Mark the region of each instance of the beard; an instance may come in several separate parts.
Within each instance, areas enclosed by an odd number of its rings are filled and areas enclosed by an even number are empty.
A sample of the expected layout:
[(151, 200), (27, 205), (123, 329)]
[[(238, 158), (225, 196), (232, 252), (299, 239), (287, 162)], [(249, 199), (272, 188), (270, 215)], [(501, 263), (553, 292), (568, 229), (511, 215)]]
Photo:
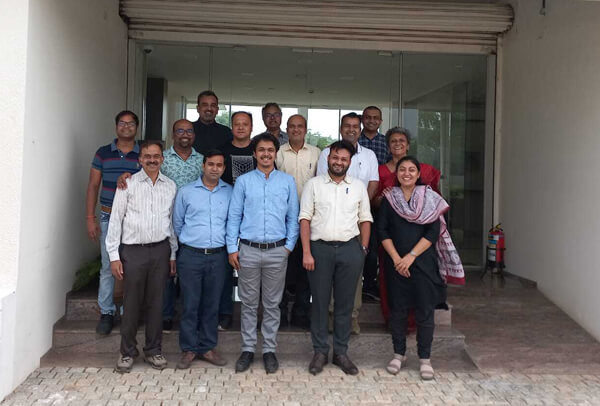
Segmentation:
[(329, 172), (335, 176), (344, 176), (347, 172), (349, 168), (350, 167), (343, 167), (340, 169), (335, 169), (333, 165), (328, 165), (328, 168)]

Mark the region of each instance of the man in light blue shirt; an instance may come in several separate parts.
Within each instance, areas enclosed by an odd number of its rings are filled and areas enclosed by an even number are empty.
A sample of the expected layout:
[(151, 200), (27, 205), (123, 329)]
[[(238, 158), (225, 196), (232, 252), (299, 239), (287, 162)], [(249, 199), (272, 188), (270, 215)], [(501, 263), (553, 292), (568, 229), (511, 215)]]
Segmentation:
[(212, 150), (207, 152), (203, 159), (203, 176), (196, 181), (180, 188), (176, 196), (173, 217), (173, 227), (179, 239), (179, 249), (177, 257), (177, 267), (183, 299), (183, 313), (180, 324), (180, 346), (183, 354), (177, 365), (177, 369), (187, 369), (196, 357), (220, 366), (225, 365), (226, 361), (216, 351), (218, 332), (218, 315), (221, 292), (228, 270), (225, 242), (228, 207), (232, 192), (232, 187), (220, 179), (225, 169), (225, 157), (219, 150)]
[(299, 206), (295, 183), (293, 177), (275, 169), (275, 161), (280, 142), (270, 133), (262, 133), (253, 138), (252, 144), (257, 164), (256, 169), (239, 177), (236, 181), (229, 208), (227, 228), (227, 249), (229, 253), (229, 262), (238, 271), (238, 293), (242, 303), (241, 314), (242, 353), (236, 364), (236, 372), (242, 372), (248, 369), (253, 360), (257, 339), (257, 311), (262, 288), (263, 319), (261, 327), (263, 338), (263, 359), (266, 373), (275, 373), (278, 368), (278, 362), (275, 356), (276, 344), (276, 336), (280, 322), (280, 310), (279, 306), (284, 288), (288, 255), (293, 250), (297, 240), (299, 231), (298, 218)]

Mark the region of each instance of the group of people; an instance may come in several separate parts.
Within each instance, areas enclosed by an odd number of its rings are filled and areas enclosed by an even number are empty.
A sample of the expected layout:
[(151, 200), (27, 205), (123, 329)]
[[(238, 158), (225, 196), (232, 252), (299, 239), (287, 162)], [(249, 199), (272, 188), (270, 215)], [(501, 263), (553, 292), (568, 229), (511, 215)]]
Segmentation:
[[(347, 354), (350, 333), (360, 333), (358, 318), (363, 293), (378, 297), (382, 288), (382, 309), (388, 314), (395, 354), (385, 369), (395, 375), (405, 361), (408, 309), (415, 309), (421, 378), (433, 379), (430, 355), (436, 306), (445, 303), (446, 283), (465, 283), (462, 267), (443, 220), (448, 206), (438, 192), (439, 171), (408, 156), (410, 133), (402, 127), (391, 128), (385, 135), (378, 132), (383, 118), (379, 107), (367, 106), (361, 115), (352, 112), (341, 117), (340, 139), (322, 151), (305, 142), (307, 119), (298, 113), (288, 118), (286, 132), (281, 130), (282, 109), (275, 103), (267, 103), (261, 111), (267, 131), (252, 138), (252, 114), (240, 111), (231, 115), (231, 129), (214, 121), (219, 110), (217, 94), (207, 90), (198, 95), (198, 121), (178, 120), (173, 124), (173, 146), (164, 152), (161, 141), (135, 142), (139, 119), (132, 111), (121, 111), (115, 118), (117, 139), (98, 149), (93, 159), (87, 193), (87, 228), (90, 239), (100, 240), (102, 261), (98, 299), (101, 314), (96, 333), (110, 334), (117, 315), (121, 316), (121, 345), (116, 371), (129, 372), (138, 354), (136, 335), (140, 315), (145, 318), (144, 360), (158, 370), (168, 366), (161, 349), (162, 331), (172, 329), (175, 297), (174, 276), (178, 278), (183, 303), (179, 339), (182, 354), (176, 368), (187, 369), (196, 358), (221, 366), (227, 363), (217, 350), (218, 329), (230, 329), (233, 311), (233, 269), (238, 273), (238, 295), (241, 302), (241, 353), (235, 365), (236, 372), (246, 371), (253, 362), (257, 344), (259, 303), (262, 303), (262, 355), (266, 373), (275, 373), (279, 366), (276, 354), (278, 329), (288, 323), (310, 330), (314, 351), (308, 372), (318, 375), (329, 361), (329, 332), (333, 332), (333, 363), (352, 376), (359, 372)], [(115, 280), (122, 284), (123, 296), (121, 314), (114, 301)], [(288, 305), (293, 292), (295, 297), (290, 316)], [(100, 220), (95, 215), (100, 193)]]

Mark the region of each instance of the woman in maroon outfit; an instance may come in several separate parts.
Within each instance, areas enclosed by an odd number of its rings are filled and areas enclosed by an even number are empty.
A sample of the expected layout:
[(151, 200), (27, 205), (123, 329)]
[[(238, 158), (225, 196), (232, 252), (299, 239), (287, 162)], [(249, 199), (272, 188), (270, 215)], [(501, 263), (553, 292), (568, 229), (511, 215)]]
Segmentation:
[[(379, 208), (384, 197), (383, 192), (386, 188), (397, 186), (398, 182), (396, 171), (396, 167), (399, 160), (407, 155), (410, 147), (411, 136), (409, 131), (402, 127), (393, 127), (387, 131), (385, 136), (387, 145), (392, 157), (387, 163), (379, 166), (379, 188), (377, 194), (372, 203), (375, 208)], [(387, 324), (389, 320), (390, 311), (388, 302), (383, 265), (383, 250), (379, 246), (379, 278), (381, 305), (382, 313)], [(440, 171), (434, 167), (425, 163), (421, 163), (420, 177), (422, 184), (431, 186), (432, 189), (441, 195), (439, 189)], [(414, 314), (411, 312), (409, 318), (409, 329), (413, 330), (415, 326)]]

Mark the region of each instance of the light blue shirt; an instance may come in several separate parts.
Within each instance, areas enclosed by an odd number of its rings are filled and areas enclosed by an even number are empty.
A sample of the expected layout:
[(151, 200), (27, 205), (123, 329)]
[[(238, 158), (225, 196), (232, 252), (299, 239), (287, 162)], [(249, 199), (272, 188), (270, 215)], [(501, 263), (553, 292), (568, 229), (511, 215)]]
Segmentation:
[(268, 243), (286, 239), (285, 248), (291, 251), (294, 249), (299, 232), (298, 218), (299, 206), (295, 183), (293, 177), (281, 171), (273, 170), (267, 179), (264, 173), (256, 169), (237, 178), (229, 207), (227, 227), (227, 249), (230, 254), (238, 251), (238, 238), (261, 243)]
[(196, 248), (217, 248), (225, 246), (225, 241), (228, 209), (233, 187), (221, 180), (212, 191), (205, 186), (201, 178), (180, 188), (175, 199), (175, 203), (173, 215), (173, 226), (176, 234), (179, 238), (179, 242)]

